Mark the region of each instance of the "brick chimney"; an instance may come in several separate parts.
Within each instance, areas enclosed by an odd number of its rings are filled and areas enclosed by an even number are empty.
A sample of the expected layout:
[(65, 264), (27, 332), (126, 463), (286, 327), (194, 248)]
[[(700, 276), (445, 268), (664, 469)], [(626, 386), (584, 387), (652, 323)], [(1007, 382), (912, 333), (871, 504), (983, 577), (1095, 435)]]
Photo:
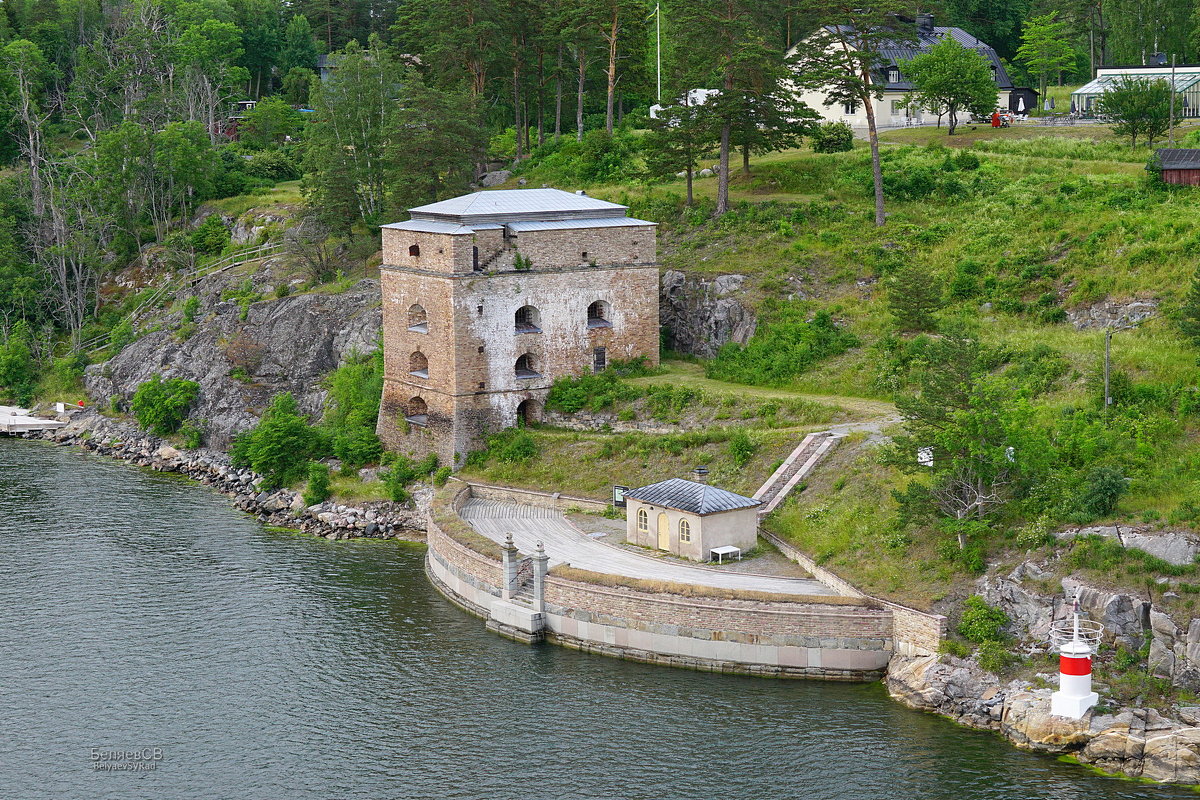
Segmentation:
[(708, 476), (708, 467), (701, 465), (693, 469), (691, 475), (694, 482), (703, 484), (707, 484)]

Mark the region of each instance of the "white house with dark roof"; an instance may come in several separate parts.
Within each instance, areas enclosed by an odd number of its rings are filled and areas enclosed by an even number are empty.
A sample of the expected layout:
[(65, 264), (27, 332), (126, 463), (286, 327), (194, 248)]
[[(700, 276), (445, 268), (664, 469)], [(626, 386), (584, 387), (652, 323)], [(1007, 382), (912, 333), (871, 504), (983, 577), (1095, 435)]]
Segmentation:
[[(903, 100), (913, 89), (913, 84), (904, 77), (902, 63), (924, 53), (946, 37), (953, 38), (966, 48), (975, 50), (988, 61), (997, 85), (997, 108), (1009, 108), (1010, 94), (1014, 88), (1001, 60), (993, 48), (960, 28), (936, 26), (931, 14), (918, 14), (915, 23), (915, 38), (879, 49), (880, 60), (873, 74), (873, 83), (883, 87), (882, 99), (873, 100), (876, 123), (879, 127), (897, 127), (936, 121), (936, 115), (931, 112), (908, 108)], [(866, 109), (855, 104), (838, 103), (827, 105), (827, 94), (819, 90), (811, 90), (801, 93), (801, 99), (827, 121), (844, 122), (856, 128), (867, 128)], [(839, 26), (840, 30), (853, 32), (848, 26)], [(795, 47), (788, 52), (789, 57), (795, 56)]]
[(627, 491), (624, 495), (627, 505), (627, 542), (668, 552), (697, 561), (709, 560), (712, 550), (731, 546), (743, 551), (755, 547), (758, 535), (758, 508), (762, 502), (704, 483), (678, 478), (670, 479)]

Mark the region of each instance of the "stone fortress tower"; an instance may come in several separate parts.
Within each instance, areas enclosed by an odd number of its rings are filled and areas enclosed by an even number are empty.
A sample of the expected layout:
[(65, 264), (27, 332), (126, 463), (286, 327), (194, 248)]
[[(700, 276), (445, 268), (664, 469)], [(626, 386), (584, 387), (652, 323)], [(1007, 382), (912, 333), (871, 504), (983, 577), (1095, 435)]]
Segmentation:
[(575, 193), (543, 188), (479, 192), (410, 209), (411, 220), (382, 226), (383, 260), (381, 267), (385, 369), (378, 433), (387, 448), (414, 457), (436, 451), (442, 464), (460, 466), (467, 453), (481, 446), (483, 435), (539, 418), (553, 379), (599, 371), (612, 361), (642, 357), (657, 365), (659, 350), (659, 287), (654, 223), (627, 217), (627, 207)]

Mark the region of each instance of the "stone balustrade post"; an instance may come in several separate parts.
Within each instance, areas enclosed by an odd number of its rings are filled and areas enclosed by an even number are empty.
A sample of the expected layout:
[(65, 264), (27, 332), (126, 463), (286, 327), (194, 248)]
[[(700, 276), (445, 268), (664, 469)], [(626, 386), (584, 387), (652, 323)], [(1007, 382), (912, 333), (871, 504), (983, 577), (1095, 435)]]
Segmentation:
[(505, 543), (501, 546), (502, 558), (502, 600), (512, 600), (513, 588), (519, 567), (518, 551), (514, 544), (511, 532), (506, 534)]
[(532, 557), (533, 575), (533, 610), (540, 613), (545, 611), (545, 581), (548, 571), (548, 564), (549, 558), (544, 549), (543, 543), (539, 541)]

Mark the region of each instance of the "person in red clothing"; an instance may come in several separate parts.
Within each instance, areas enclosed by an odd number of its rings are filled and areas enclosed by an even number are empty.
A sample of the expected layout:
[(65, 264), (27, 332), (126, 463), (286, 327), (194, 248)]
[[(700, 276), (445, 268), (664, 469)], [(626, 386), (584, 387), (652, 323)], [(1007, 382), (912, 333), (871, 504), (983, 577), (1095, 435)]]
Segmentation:
[(993, 128), (997, 128), (1001, 126), (1000, 114), (995, 110), (991, 118), (991, 125)]

